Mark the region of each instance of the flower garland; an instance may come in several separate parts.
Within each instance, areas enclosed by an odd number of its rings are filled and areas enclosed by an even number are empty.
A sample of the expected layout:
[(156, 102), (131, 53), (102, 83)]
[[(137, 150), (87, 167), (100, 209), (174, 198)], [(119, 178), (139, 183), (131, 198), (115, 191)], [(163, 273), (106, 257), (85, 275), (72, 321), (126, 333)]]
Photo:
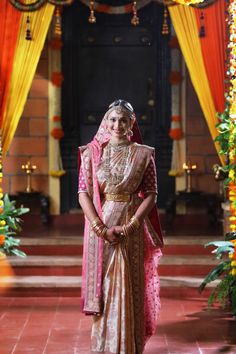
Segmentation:
[(182, 5), (195, 5), (201, 3), (202, 3), (206, 0), (172, 0), (175, 2)]
[[(1, 135), (0, 138), (0, 214), (2, 214), (4, 210), (3, 189), (2, 185), (3, 181), (3, 177), (2, 160), (2, 148)], [(0, 247), (4, 244), (5, 240), (5, 236), (4, 234), (0, 234)], [(6, 222), (3, 220), (0, 221), (0, 226), (5, 226)], [(1, 254), (0, 252), (0, 256), (1, 258)]]
[(173, 140), (172, 151), (172, 155), (171, 168), (168, 174), (175, 177), (180, 176), (183, 172), (182, 166), (183, 164), (181, 153), (180, 143), (179, 140), (183, 138), (183, 134), (181, 121), (180, 106), (180, 86), (182, 81), (181, 68), (181, 54), (177, 38), (174, 32), (173, 26), (171, 27), (172, 35), (169, 45), (171, 49), (171, 65), (170, 82), (172, 86), (171, 91), (171, 113), (172, 111), (171, 124), (169, 134), (170, 138)]
[[(228, 46), (229, 50), (229, 65), (227, 73), (229, 80), (229, 90), (227, 98), (229, 105), (229, 114), (230, 126), (228, 146), (229, 157), (228, 195), (230, 206), (229, 226), (231, 231), (236, 232), (236, 4), (234, 0), (230, 0), (228, 9), (229, 13), (228, 20), (229, 38), (229, 42)], [(228, 256), (232, 259), (231, 266), (231, 274), (236, 276), (236, 238), (230, 241), (234, 244), (234, 253)]]
[(54, 30), (53, 39), (49, 42), (50, 52), (50, 65), (51, 79), (49, 87), (49, 114), (51, 118), (50, 123), (50, 134), (52, 138), (50, 138), (50, 149), (52, 152), (52, 156), (49, 168), (49, 172), (50, 176), (55, 177), (62, 177), (65, 173), (62, 163), (60, 147), (60, 140), (64, 135), (64, 133), (61, 122), (61, 87), (63, 80), (63, 75), (61, 71), (61, 49), (63, 45), (61, 38), (61, 13), (59, 8), (56, 8), (54, 19)]

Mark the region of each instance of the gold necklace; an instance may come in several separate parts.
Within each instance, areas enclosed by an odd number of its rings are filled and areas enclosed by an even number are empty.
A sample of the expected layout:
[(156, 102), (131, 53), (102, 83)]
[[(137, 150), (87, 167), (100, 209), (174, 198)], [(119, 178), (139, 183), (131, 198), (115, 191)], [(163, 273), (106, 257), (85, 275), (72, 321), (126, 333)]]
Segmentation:
[[(129, 151), (129, 142), (121, 143), (114, 145), (113, 144), (109, 142), (107, 145), (104, 163), (105, 180), (106, 178), (107, 183), (114, 185), (118, 184), (123, 180), (124, 176), (124, 172), (127, 162), (128, 155)], [(111, 174), (111, 152), (112, 148), (114, 152), (122, 152), (122, 156), (119, 164), (119, 168), (117, 168), (117, 173)]]
[(116, 143), (109, 141), (109, 146), (110, 144), (113, 148), (125, 146), (129, 145), (131, 143), (127, 140), (123, 141), (118, 143)]

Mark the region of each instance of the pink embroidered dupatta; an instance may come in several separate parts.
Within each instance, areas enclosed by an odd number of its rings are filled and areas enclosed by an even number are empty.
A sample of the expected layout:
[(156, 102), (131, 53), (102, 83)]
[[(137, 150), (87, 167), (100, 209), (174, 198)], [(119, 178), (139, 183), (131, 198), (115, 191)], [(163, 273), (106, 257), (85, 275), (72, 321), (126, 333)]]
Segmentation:
[[(83, 311), (87, 314), (98, 314), (102, 312), (102, 270), (103, 248), (103, 241), (91, 234), (88, 220), (85, 217), (84, 247), (83, 256), (83, 268), (82, 297)], [(154, 278), (154, 271), (156, 274), (157, 264), (161, 254), (157, 252), (157, 247), (162, 247), (163, 243), (162, 233), (158, 214), (156, 206), (148, 216), (150, 228), (155, 232), (148, 232), (147, 227), (144, 229), (145, 235), (145, 261), (144, 268), (146, 285), (145, 288), (145, 319), (145, 337), (147, 338), (155, 331), (157, 318), (149, 313), (155, 311), (152, 303), (153, 301), (152, 297), (153, 291), (159, 293), (159, 284)], [(98, 182), (96, 173), (96, 169), (102, 155), (103, 148), (109, 140), (111, 136), (106, 132), (105, 124), (106, 114), (103, 119), (97, 133), (92, 141), (85, 147), (79, 148), (78, 159), (78, 171), (84, 163), (82, 154), (85, 149), (88, 149), (90, 157), (90, 165), (92, 180), (92, 187), (89, 192), (101, 221), (103, 219)], [(133, 128), (133, 136), (131, 140), (138, 143), (142, 143), (140, 133), (135, 120)], [(93, 275), (91, 272), (89, 262), (93, 262)], [(154, 233), (158, 237), (152, 237)], [(86, 174), (85, 168), (83, 171)]]

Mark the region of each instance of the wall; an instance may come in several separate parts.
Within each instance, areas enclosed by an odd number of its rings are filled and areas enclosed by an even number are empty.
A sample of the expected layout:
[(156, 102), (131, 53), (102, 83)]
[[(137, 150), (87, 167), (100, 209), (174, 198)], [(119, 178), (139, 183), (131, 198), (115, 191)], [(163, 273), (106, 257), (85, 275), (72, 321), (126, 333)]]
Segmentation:
[(186, 159), (190, 161), (192, 164), (197, 163), (197, 171), (193, 173), (192, 182), (192, 187), (198, 190), (211, 193), (218, 193), (219, 189), (219, 183), (214, 178), (212, 167), (214, 164), (219, 163), (219, 160), (205, 120), (202, 113), (198, 100), (190, 80), (189, 75), (187, 75), (186, 82)]
[[(32, 178), (32, 187), (36, 190), (48, 193), (49, 184), (48, 179), (48, 45), (46, 44), (42, 53), (35, 77), (33, 81), (27, 102), (21, 119), (4, 165), (4, 191), (13, 194), (26, 188), (26, 177), (21, 169), (21, 165), (26, 163), (28, 158), (38, 167)], [(197, 164), (198, 168), (194, 174), (192, 180), (192, 184), (195, 189), (212, 193), (217, 193), (219, 188), (218, 182), (215, 181), (212, 170), (212, 165), (219, 162), (216, 152), (194, 91), (188, 75), (187, 74), (186, 89), (186, 151), (187, 159)]]
[(37, 169), (32, 178), (32, 186), (34, 190), (48, 193), (48, 45), (45, 44), (29, 94), (22, 117), (20, 120), (15, 136), (11, 144), (9, 152), (3, 167), (4, 177), (4, 191), (10, 194), (14, 194), (18, 191), (23, 191), (26, 187), (26, 177), (21, 168), (21, 165), (26, 163), (30, 159), (32, 163), (37, 165)]

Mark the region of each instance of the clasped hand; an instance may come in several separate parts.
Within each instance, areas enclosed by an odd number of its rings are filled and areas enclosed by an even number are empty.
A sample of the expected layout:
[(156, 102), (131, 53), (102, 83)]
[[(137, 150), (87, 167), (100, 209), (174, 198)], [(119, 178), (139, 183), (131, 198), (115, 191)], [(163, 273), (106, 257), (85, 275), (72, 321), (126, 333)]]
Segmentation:
[(115, 245), (119, 243), (124, 236), (123, 231), (123, 230), (122, 226), (111, 226), (107, 231), (105, 235), (105, 239), (111, 244)]

